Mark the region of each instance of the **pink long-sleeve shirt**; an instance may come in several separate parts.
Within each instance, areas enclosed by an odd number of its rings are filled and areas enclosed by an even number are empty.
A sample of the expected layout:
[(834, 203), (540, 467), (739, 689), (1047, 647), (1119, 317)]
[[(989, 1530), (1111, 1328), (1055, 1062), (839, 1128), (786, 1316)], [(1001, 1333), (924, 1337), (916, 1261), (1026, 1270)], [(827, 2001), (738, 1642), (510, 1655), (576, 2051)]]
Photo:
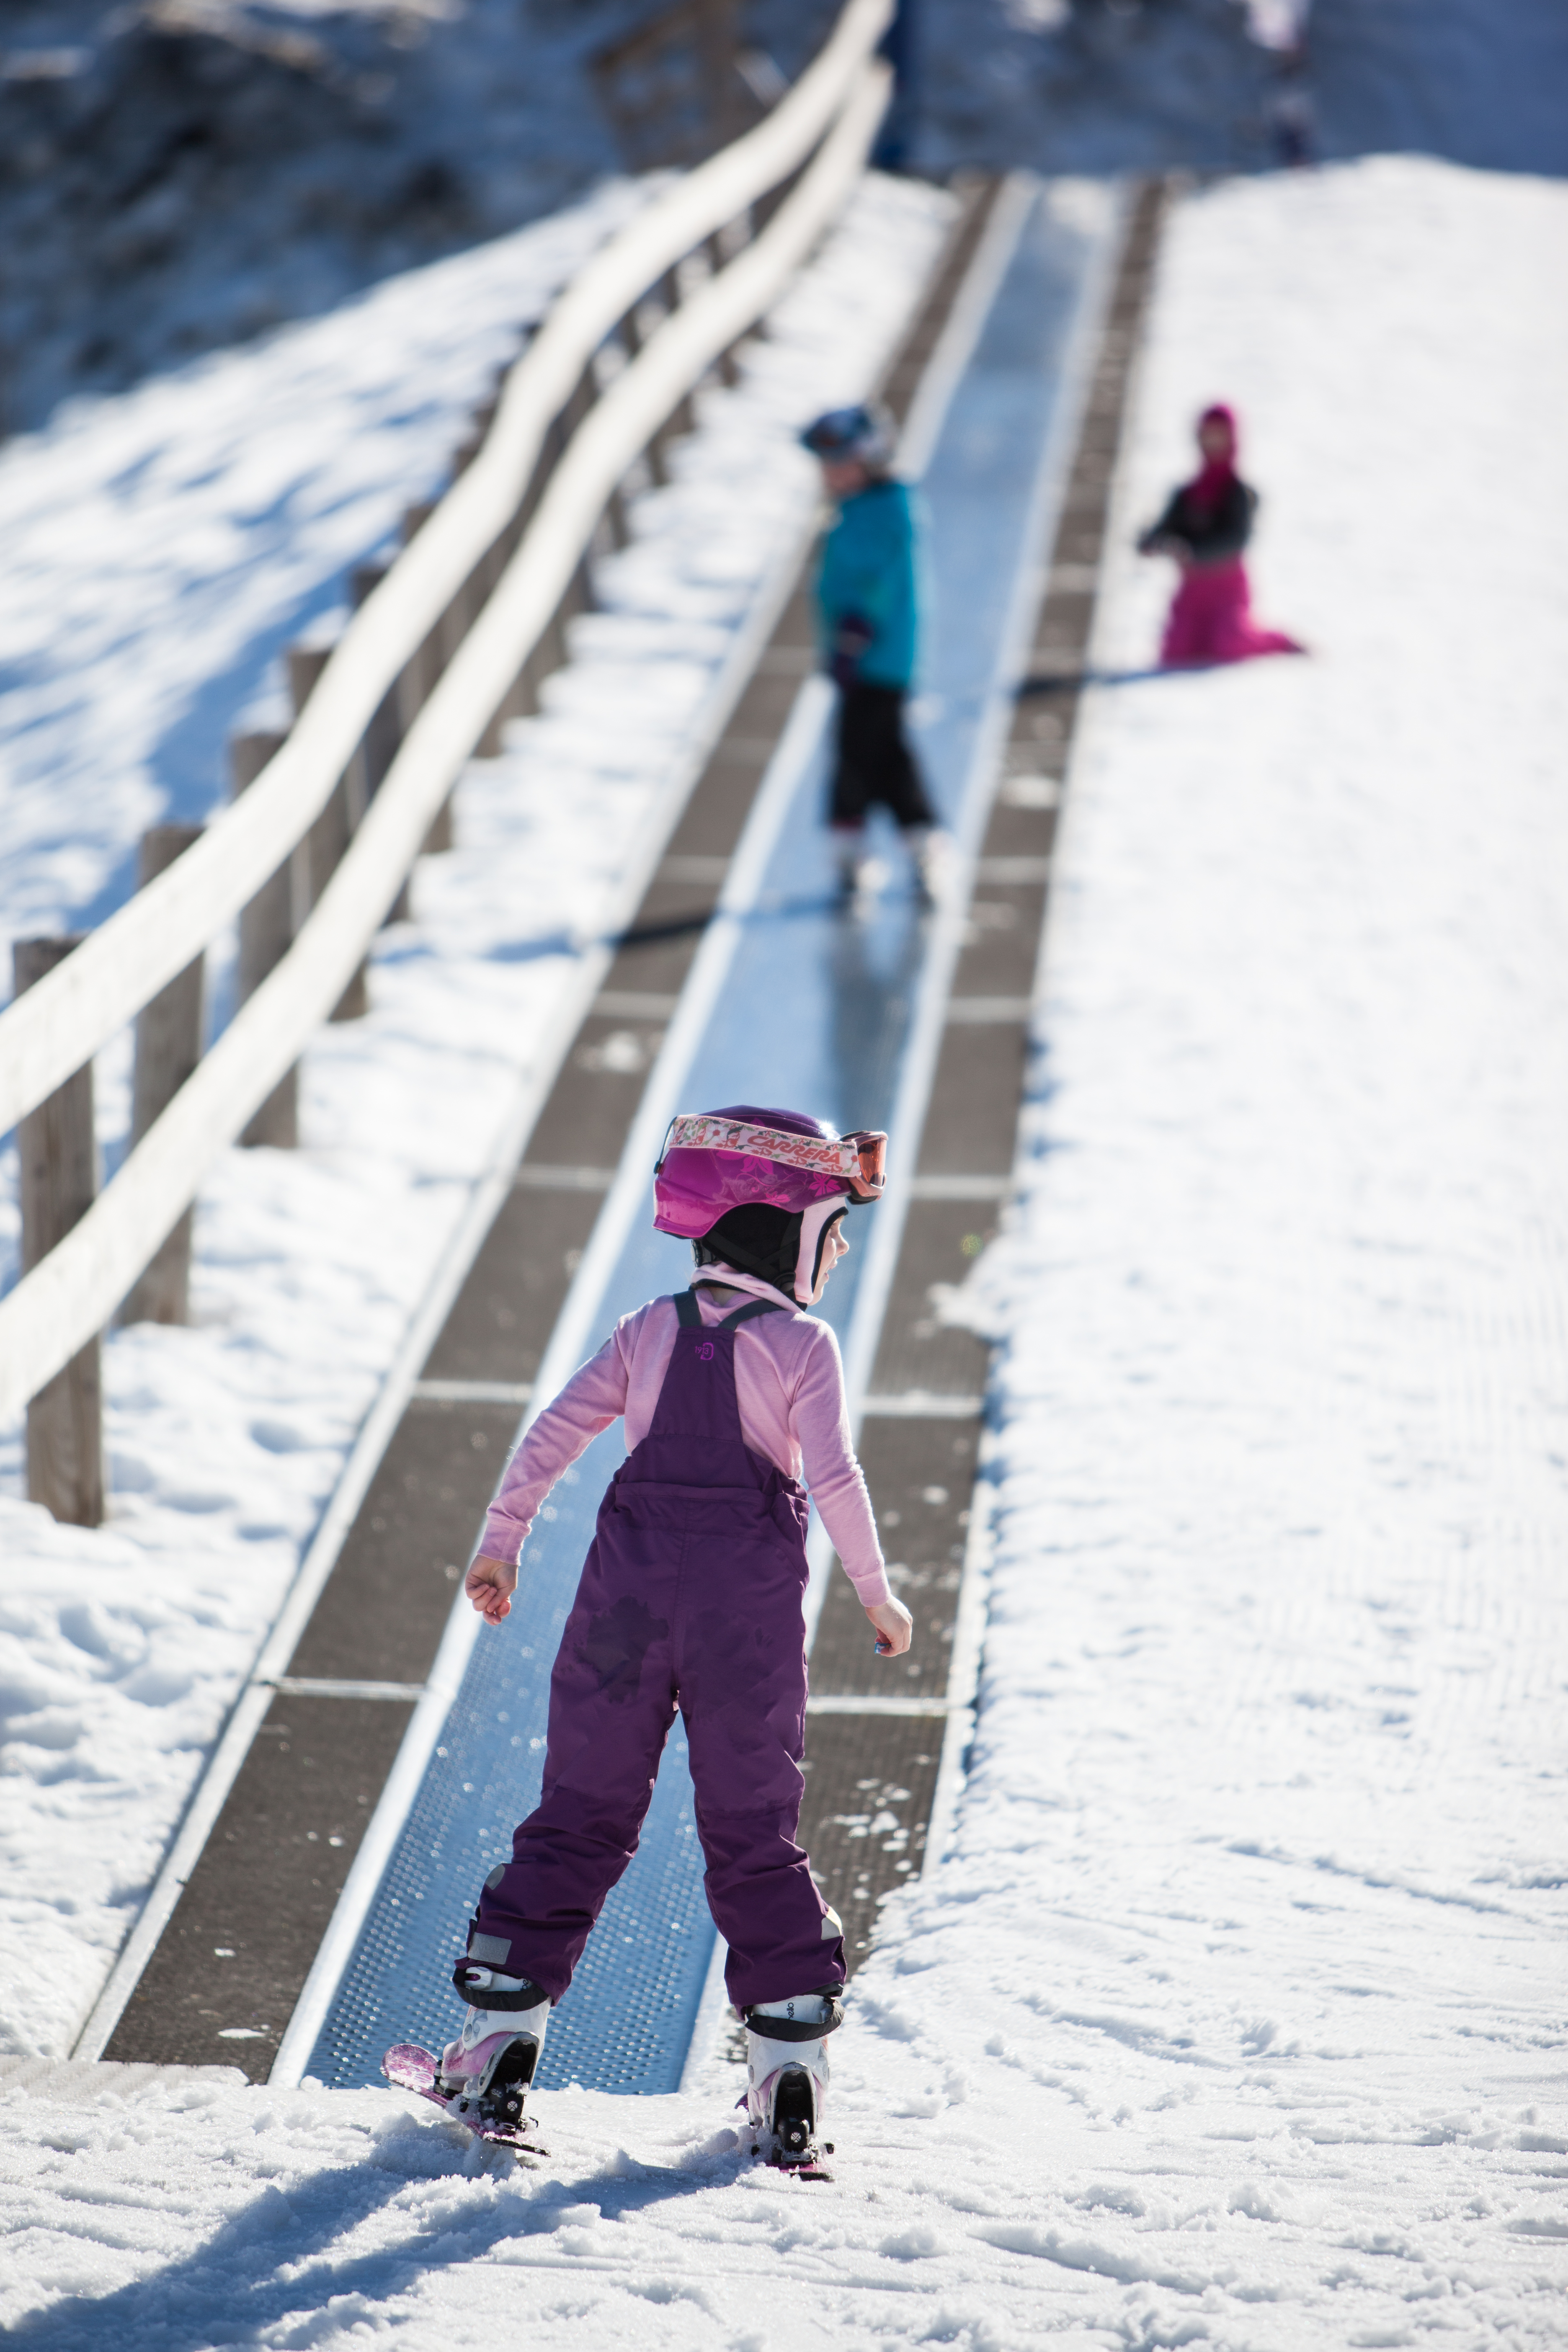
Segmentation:
[[(868, 1491), (851, 1444), (839, 1352), (833, 1331), (761, 1280), (726, 1267), (713, 1271), (728, 1288), (782, 1302), (788, 1311), (751, 1319), (737, 1331), (734, 1362), (737, 1398), (744, 1444), (806, 1486), (861, 1602), (868, 1607), (892, 1597)], [(580, 1368), (533, 1422), (513, 1456), (488, 1517), (484, 1546), (487, 1555), (514, 1562), (549, 1489), (601, 1431), (623, 1415), (627, 1450), (638, 1444), (650, 1427), (679, 1327), (673, 1300), (658, 1298), (622, 1318), (598, 1353)], [(701, 1288), (696, 1292), (703, 1323), (710, 1328), (735, 1308), (735, 1297), (719, 1300)]]

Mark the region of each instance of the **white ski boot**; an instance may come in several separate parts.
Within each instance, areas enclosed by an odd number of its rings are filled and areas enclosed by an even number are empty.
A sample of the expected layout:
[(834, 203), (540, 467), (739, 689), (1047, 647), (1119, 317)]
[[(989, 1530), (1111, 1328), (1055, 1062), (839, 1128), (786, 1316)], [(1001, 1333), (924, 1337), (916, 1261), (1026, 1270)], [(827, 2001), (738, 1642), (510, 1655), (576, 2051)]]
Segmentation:
[(825, 2041), (844, 2021), (837, 1986), (812, 1993), (748, 2006), (742, 2016), (749, 2035), (747, 2114), (760, 2139), (755, 2152), (767, 2154), (772, 2163), (805, 2179), (831, 2179), (822, 2158), (834, 2151), (819, 2136), (830, 2072)]
[(939, 827), (918, 826), (908, 829), (905, 838), (912, 858), (917, 896), (927, 908), (934, 908), (946, 902), (953, 890), (955, 851), (951, 836)]
[(458, 2040), (446, 2046), (437, 2074), (436, 2089), (459, 2120), (521, 2130), (526, 2093), (532, 2082), (547, 2030), (551, 2003), (548, 1996), (529, 1979), (507, 1974), (465, 1958), (454, 1972), (454, 1984), (471, 2001)]

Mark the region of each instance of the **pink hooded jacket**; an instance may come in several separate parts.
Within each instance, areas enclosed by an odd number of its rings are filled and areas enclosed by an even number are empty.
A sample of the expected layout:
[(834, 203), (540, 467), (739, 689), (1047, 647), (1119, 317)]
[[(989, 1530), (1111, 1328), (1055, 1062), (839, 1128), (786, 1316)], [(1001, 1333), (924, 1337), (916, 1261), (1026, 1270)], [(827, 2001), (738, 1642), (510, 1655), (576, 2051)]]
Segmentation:
[[(704, 1270), (703, 1281), (721, 1281), (728, 1289), (778, 1301), (784, 1311), (750, 1320), (736, 1333), (736, 1390), (744, 1442), (750, 1448), (805, 1486), (863, 1605), (870, 1606), (892, 1597), (868, 1491), (851, 1444), (839, 1351), (833, 1331), (761, 1279), (723, 1266)], [(487, 1556), (514, 1561), (552, 1486), (601, 1431), (624, 1415), (626, 1448), (635, 1448), (649, 1429), (679, 1327), (673, 1302), (664, 1297), (622, 1318), (599, 1352), (580, 1368), (531, 1424), (512, 1458), (489, 1514), (483, 1548)], [(737, 1304), (696, 1291), (704, 1324), (716, 1325)]]

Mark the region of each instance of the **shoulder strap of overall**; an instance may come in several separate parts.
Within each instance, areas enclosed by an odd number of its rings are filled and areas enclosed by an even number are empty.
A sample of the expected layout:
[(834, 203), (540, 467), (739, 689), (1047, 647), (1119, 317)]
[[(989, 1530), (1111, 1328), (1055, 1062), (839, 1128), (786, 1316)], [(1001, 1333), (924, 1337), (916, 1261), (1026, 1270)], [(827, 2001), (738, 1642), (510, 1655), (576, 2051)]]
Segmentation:
[(753, 1298), (722, 1318), (720, 1328), (731, 1328), (752, 1318), (776, 1311), (784, 1311), (782, 1303), (760, 1298)]
[[(753, 1297), (721, 1319), (718, 1328), (732, 1328), (762, 1315), (784, 1310), (782, 1302)], [(695, 1288), (673, 1296), (679, 1327), (689, 1328), (700, 1327), (702, 1319)]]

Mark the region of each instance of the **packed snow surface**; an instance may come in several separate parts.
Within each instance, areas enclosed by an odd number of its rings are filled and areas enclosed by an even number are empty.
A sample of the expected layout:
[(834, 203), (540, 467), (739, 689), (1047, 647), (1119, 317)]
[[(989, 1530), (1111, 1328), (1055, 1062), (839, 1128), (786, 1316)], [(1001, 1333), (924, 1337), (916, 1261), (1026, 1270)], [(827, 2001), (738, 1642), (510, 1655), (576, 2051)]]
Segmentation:
[[(699, 395), (700, 432), (674, 445), (669, 488), (631, 500), (632, 545), (595, 572), (602, 609), (573, 625), (573, 661), (547, 683), (541, 716), (509, 730), (505, 756), (474, 762), (458, 788), (457, 850), (420, 862), (413, 889), (415, 919), (381, 934), (373, 959), (367, 1020), (324, 1028), (302, 1062), (302, 1150), (226, 1154), (199, 1197), (193, 1271), (193, 1325), (111, 1333), (104, 1350), (110, 1525), (97, 1534), (61, 1527), (24, 1501), (22, 1428), (0, 1430), (0, 1734), (11, 1800), (0, 1829), (0, 2050), (69, 2049), (159, 1864), (205, 1756), (275, 1616), (350, 1447), (520, 1098), (549, 1064), (557, 1015), (588, 946), (601, 935), (640, 828), (689, 754), (695, 730), (740, 632), (776, 566), (802, 544), (817, 503), (816, 468), (795, 444), (799, 425), (823, 404), (860, 395), (918, 300), (952, 210), (945, 194), (912, 184), (868, 180), (816, 261), (784, 295), (733, 390)], [(91, 891), (122, 870), (123, 854), (169, 769), (183, 814), (201, 814), (211, 798), (229, 705), (206, 690), (203, 651), (242, 680), (269, 657), (281, 618), (335, 593), (343, 563), (374, 545), (390, 514), (428, 487), (442, 402), (412, 394), (434, 336), (462, 337), (465, 310), (452, 282), (480, 275), (478, 257), (461, 257), (376, 292), (343, 320), (298, 327), (269, 344), (83, 413), (46, 437), (60, 505), (56, 567), (41, 597), (35, 677), (54, 664), (62, 689), (38, 693), (62, 806), (17, 850), (18, 931), (68, 911), (73, 825)], [(461, 428), (458, 392), (489, 364), (505, 304), (541, 230), (493, 256), (468, 312), (468, 360), (448, 356), (447, 430)], [(100, 1057), (102, 1128), (111, 1166), (129, 1120), (126, 1053)], [(70, 684), (72, 613), (93, 614), (91, 690)], [(205, 802), (199, 772), (180, 767), (182, 711), (216, 754)], [(0, 1246), (14, 1270), (16, 1151), (0, 1167)], [(122, 607), (96, 570), (107, 541), (126, 572)], [(616, 1033), (634, 1071), (648, 1048), (647, 1032)], [(543, 250), (580, 249), (588, 231), (558, 229)], [(14, 807), (39, 808), (43, 783), (18, 784)], [(196, 425), (205, 424), (199, 465), (186, 462)], [(121, 508), (143, 504), (146, 541)]]
[(439, 494), (469, 417), (560, 288), (641, 200), (641, 189), (621, 182), (560, 217), (384, 284), (322, 320), (278, 333), (260, 345), (195, 362), (123, 396), (75, 403), (45, 429), (0, 448), (0, 903), (11, 933), (89, 928), (134, 887), (136, 838), (152, 823), (204, 821), (227, 795), (226, 738), (247, 709), (266, 698), (279, 652), (344, 604), (349, 568), (393, 547), (405, 509)]
[[(1561, 1952), (1565, 1647), (1561, 1430), (1568, 1369), (1568, 1111), (1557, 1076), (1568, 1020), (1568, 943), (1554, 898), (1563, 867), (1568, 353), (1568, 191), (1413, 162), (1211, 189), (1172, 219), (1131, 431), (1097, 657), (1110, 682), (1090, 696), (1061, 848), (1015, 1230), (981, 1265), (967, 1310), (999, 1337), (991, 1618), (971, 1777), (949, 1856), (893, 1902), (834, 2050), (839, 2181), (809, 2189), (754, 2168), (726, 2118), (734, 2074), (716, 2055), (706, 2095), (634, 2103), (569, 2092), (539, 2101), (551, 2161), (521, 2171), (394, 2094), (267, 2093), (222, 2077), (61, 2076), (12, 2084), (2, 2153), (14, 2263), (0, 2307), (20, 2347), (367, 2345), (740, 2347), (1210, 2344), (1235, 2352), (1562, 2342), (1568, 2129)], [(1126, 543), (1185, 465), (1191, 415), (1215, 394), (1237, 401), (1264, 503), (1258, 604), (1311, 644), (1310, 660), (1142, 680), (1167, 582)], [(85, 1606), (100, 1554), (62, 1538)]]

